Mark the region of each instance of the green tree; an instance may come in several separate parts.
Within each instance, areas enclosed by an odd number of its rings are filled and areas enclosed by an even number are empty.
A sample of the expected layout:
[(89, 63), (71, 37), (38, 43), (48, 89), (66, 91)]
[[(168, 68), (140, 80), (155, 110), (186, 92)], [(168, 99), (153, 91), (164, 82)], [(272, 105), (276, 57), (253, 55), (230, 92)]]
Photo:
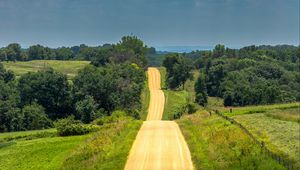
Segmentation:
[(21, 55), (21, 46), (17, 43), (13, 43), (9, 44), (6, 48), (6, 55), (8, 60), (11, 61), (22, 60)]
[(192, 73), (193, 65), (191, 60), (187, 59), (177, 55), (178, 54), (174, 54), (172, 55), (168, 55), (163, 62), (163, 66), (166, 67), (167, 71), (167, 83), (169, 88), (173, 89), (177, 88), (181, 86), (184, 88), (184, 85), (187, 80), (192, 78)]
[(77, 102), (75, 106), (76, 110), (77, 113), (83, 123), (89, 123), (95, 118), (97, 107), (97, 105), (92, 96), (86, 96), (85, 99), (82, 100)]
[(68, 115), (72, 111), (70, 105), (71, 101), (70, 94), (70, 86), (67, 80), (67, 77), (61, 73), (57, 72), (52, 69), (49, 69), (44, 71), (39, 71), (35, 73), (28, 73), (21, 76), (19, 80), (18, 86), (19, 92), (20, 90), (21, 104), (24, 105), (31, 104), (35, 102), (41, 105), (45, 108), (47, 115), (52, 119), (64, 117)]
[(198, 104), (204, 106), (208, 105), (207, 104), (207, 98), (208, 98), (206, 86), (205, 76), (204, 74), (200, 74), (200, 75), (197, 80), (195, 84), (196, 99), (195, 99)]
[(23, 121), (23, 125), (26, 130), (30, 130), (43, 129), (51, 127), (51, 121), (45, 113), (45, 111), (43, 107), (42, 106), (35, 103), (34, 103), (30, 105), (26, 105), (22, 110), (23, 115), (24, 117)]
[(59, 60), (69, 60), (74, 58), (74, 54), (73, 52), (70, 48), (62, 47), (57, 49), (56, 50), (56, 59)]

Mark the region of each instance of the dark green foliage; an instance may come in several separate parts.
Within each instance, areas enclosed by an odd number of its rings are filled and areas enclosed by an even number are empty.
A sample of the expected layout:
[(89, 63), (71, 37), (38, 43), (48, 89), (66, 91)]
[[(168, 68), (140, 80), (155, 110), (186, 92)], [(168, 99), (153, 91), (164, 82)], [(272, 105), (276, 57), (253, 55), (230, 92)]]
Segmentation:
[(47, 47), (44, 47), (38, 44), (36, 45), (30, 46), (28, 50), (28, 60), (51, 60), (56, 59), (56, 55), (54, 50)]
[[(205, 53), (201, 58), (197, 60), (196, 65), (206, 77), (202, 82), (202, 84), (206, 84), (206, 89), (209, 96), (223, 97), (225, 106), (238, 106), (258, 104), (268, 104), (280, 102), (286, 102), (299, 101), (300, 99), (299, 58), (297, 55), (299, 48), (292, 46), (277, 46), (273, 47), (269, 46), (251, 46), (242, 48), (239, 50), (224, 49), (225, 47), (218, 45), (211, 54)], [(204, 91), (202, 86), (198, 91), (196, 86), (197, 97), (196, 98), (197, 103), (206, 94), (199, 94), (200, 91)]]
[(181, 86), (184, 88), (184, 84), (187, 80), (192, 78), (192, 72), (193, 66), (191, 60), (188, 59), (178, 55), (179, 54), (169, 54), (171, 55), (167, 55), (163, 62), (163, 66), (166, 67), (167, 73), (167, 83), (169, 88), (174, 89), (175, 89)]
[(94, 125), (87, 125), (82, 123), (78, 120), (75, 120), (73, 115), (69, 117), (64, 119), (57, 120), (59, 121), (54, 122), (54, 124), (57, 130), (59, 135), (62, 136), (63, 136), (82, 135), (88, 133), (96, 131), (100, 128), (99, 127)]
[(3, 63), (2, 65), (0, 62), (0, 80), (4, 81), (6, 83), (10, 81), (14, 80), (15, 76), (13, 72), (9, 70), (8, 71), (4, 69)]
[(109, 63), (116, 64), (121, 64), (126, 62), (135, 63), (140, 67), (142, 68), (146, 68), (147, 64), (147, 60), (145, 56), (149, 49), (144, 45), (143, 41), (142, 41), (135, 36), (124, 36), (120, 42), (118, 44), (110, 46), (104, 46), (100, 48), (100, 47), (96, 49), (92, 49), (88, 50), (92, 52), (90, 59), (93, 61), (91, 63), (95, 66), (100, 67), (98, 66), (103, 66)]
[(48, 70), (36, 72), (37, 73), (29, 73), (22, 75), (20, 79), (19, 78), (18, 88), (20, 92), (21, 101), (21, 105), (25, 105), (30, 104), (35, 102), (41, 105), (45, 108), (46, 114), (52, 119), (61, 118), (67, 116), (70, 112), (70, 105), (71, 101), (70, 94), (70, 87), (66, 75), (57, 72), (52, 69), (48, 69)]
[(34, 103), (30, 105), (26, 105), (22, 110), (22, 112), (24, 117), (23, 122), (23, 127), (27, 130), (33, 130), (50, 128), (52, 125), (51, 121), (45, 113), (44, 108), (41, 106), (35, 103)]
[(112, 111), (116, 109), (128, 109), (132, 110), (140, 108), (140, 95), (144, 85), (145, 77), (144, 71), (135, 64), (131, 64), (127, 64), (117, 65), (110, 65), (103, 67), (98, 68), (93, 66), (87, 66), (84, 70), (80, 71), (78, 75), (74, 80), (74, 92), (75, 100), (82, 100), (87, 94), (93, 97), (95, 101), (99, 106), (99, 108), (102, 108), (108, 111)]
[(197, 80), (195, 84), (196, 99), (195, 99), (198, 104), (204, 106), (208, 105), (207, 104), (208, 99), (206, 98), (208, 98), (206, 85), (205, 78), (204, 74), (200, 74), (200, 75)]
[(22, 122), (23, 116), (20, 110), (20, 109), (16, 107), (19, 105), (19, 101), (20, 101), (18, 92), (17, 92), (15, 83), (13, 80), (14, 75), (10, 72), (7, 72), (3, 67), (1, 63), (0, 64), (0, 132), (12, 131), (19, 130), (23, 130)]
[(59, 60), (69, 60), (73, 58), (74, 58), (74, 56), (73, 52), (70, 48), (62, 47), (63, 48), (58, 48), (56, 51), (56, 59)]
[(9, 44), (5, 49), (6, 57), (6, 59), (11, 61), (22, 60), (21, 55), (22, 57), (21, 52), (21, 47), (20, 45), (16, 43), (11, 43), (13, 44)]
[(96, 114), (97, 105), (92, 96), (86, 96), (85, 99), (82, 100), (77, 102), (75, 106), (77, 114), (80, 118), (83, 123), (88, 123), (92, 121), (95, 118)]

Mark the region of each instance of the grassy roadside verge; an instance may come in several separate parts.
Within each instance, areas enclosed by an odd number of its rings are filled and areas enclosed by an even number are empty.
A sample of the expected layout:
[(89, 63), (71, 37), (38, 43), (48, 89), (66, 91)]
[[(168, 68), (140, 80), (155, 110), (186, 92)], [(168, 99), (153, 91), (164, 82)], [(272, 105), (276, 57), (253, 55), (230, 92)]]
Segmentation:
[(236, 126), (214, 115), (210, 116), (206, 113), (202, 114), (196, 114), (185, 116), (177, 121), (188, 144), (192, 157), (196, 169), (284, 169), (283, 167), (269, 157), (268, 157), (261, 153), (260, 148), (240, 129)]
[(150, 93), (148, 85), (148, 76), (146, 72), (146, 79), (145, 83), (144, 88), (141, 95), (141, 110), (140, 114), (141, 120), (146, 120), (148, 112), (148, 109), (150, 101)]
[(183, 112), (185, 112), (186, 107), (188, 103), (189, 94), (185, 91), (178, 91), (168, 90), (164, 90), (165, 100), (164, 113), (162, 119), (165, 120), (173, 120), (176, 115), (176, 114), (180, 114)]
[(158, 67), (159, 71), (160, 71), (161, 83), (161, 89), (167, 89), (166, 82), (166, 68), (164, 67)]
[(161, 77), (161, 88), (163, 89), (165, 97), (165, 102), (164, 111), (162, 119), (165, 120), (173, 120), (176, 115), (185, 112), (186, 107), (189, 102), (190, 94), (185, 90), (177, 90), (179, 91), (171, 90), (167, 90), (166, 81), (166, 70), (164, 67), (160, 67), (157, 69), (159, 69)]
[(138, 121), (126, 120), (121, 122), (104, 125), (100, 131), (98, 132), (84, 144), (72, 152), (65, 160), (61, 169), (123, 169), (125, 165), (130, 149), (134, 141), (138, 131), (142, 125), (142, 121)]

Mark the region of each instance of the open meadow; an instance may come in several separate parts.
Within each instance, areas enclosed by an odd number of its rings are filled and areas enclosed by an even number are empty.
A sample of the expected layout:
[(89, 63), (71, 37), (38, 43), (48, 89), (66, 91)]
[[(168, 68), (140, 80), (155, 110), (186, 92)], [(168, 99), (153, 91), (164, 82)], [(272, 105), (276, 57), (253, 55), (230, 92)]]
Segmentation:
[(50, 67), (59, 72), (66, 74), (68, 77), (68, 79), (73, 79), (71, 78), (75, 77), (79, 70), (83, 68), (91, 62), (89, 61), (71, 61), (51, 60), (35, 60), (31, 61), (27, 61), (23, 62), (24, 61), (11, 62), (13, 61), (7, 62), (2, 62), (3, 66), (4, 64), (5, 69), (13, 71), (16, 75), (17, 77), (29, 72), (36, 72)]

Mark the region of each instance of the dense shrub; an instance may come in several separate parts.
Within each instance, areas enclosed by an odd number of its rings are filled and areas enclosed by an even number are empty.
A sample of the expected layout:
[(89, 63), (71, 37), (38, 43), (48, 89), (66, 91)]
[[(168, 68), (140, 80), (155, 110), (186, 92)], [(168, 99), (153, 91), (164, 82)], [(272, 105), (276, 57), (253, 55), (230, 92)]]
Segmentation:
[(114, 123), (125, 120), (132, 119), (132, 117), (129, 117), (127, 113), (123, 111), (118, 110), (113, 112), (112, 112), (111, 116), (104, 116), (93, 121), (93, 124), (102, 125), (109, 123)]
[(100, 128), (96, 125), (84, 124), (78, 120), (75, 120), (73, 115), (69, 117), (64, 119), (61, 119), (55, 122), (54, 124), (57, 129), (59, 135), (62, 136), (80, 135), (86, 134), (90, 132), (96, 131)]
[(249, 46), (235, 51), (235, 55), (232, 55), (232, 50), (226, 49), (224, 52), (224, 47), (220, 46), (216, 46), (215, 50), (210, 53), (201, 53), (201, 58), (196, 63), (201, 70), (200, 71), (205, 78), (199, 78), (196, 83), (195, 89), (196, 93), (196, 102), (202, 105), (204, 105), (206, 101), (206, 91), (209, 96), (224, 98), (224, 106), (238, 106), (264, 104), (270, 104), (274, 103), (300, 101), (300, 95), (299, 62), (300, 56), (296, 52), (300, 47), (290, 46), (257, 46)]

